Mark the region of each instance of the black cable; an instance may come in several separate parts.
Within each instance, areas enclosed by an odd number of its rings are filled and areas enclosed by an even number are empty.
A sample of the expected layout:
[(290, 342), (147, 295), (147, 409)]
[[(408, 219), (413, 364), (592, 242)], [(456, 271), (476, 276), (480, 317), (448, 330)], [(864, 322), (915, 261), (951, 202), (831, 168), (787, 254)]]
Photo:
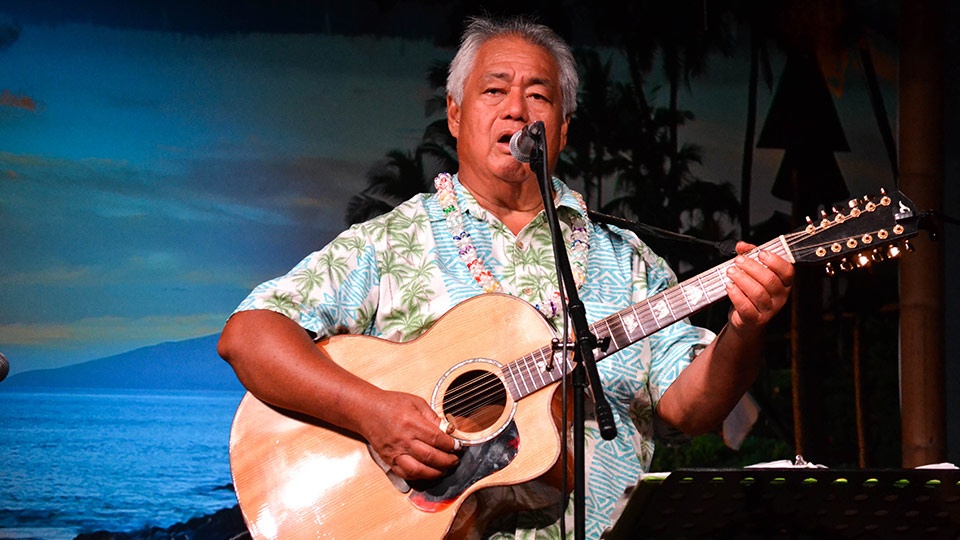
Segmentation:
[(590, 219), (599, 223), (613, 225), (633, 232), (642, 237), (655, 238), (676, 242), (695, 244), (711, 247), (724, 256), (736, 256), (736, 240), (710, 241), (696, 237), (670, 231), (649, 225), (624, 219), (619, 217), (590, 210), (588, 214)]

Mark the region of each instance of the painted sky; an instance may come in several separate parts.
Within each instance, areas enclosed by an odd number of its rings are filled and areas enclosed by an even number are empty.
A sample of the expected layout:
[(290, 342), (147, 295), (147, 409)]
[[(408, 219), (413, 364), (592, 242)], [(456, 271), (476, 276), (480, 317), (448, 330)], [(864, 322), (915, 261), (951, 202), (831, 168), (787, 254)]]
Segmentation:
[(24, 26), (18, 41), (0, 53), (2, 105), (0, 109), (0, 299), (0, 348), (11, 360), (11, 373), (89, 359), (143, 345), (215, 333), (251, 286), (291, 266), (344, 227), (344, 202), (363, 186), (364, 173), (391, 148), (413, 148), (425, 127), (426, 71), (431, 62), (448, 54), (427, 43), (392, 39), (262, 35), (207, 38), (69, 24), (60, 26)]
[[(10, 359), (12, 373), (88, 360), (142, 346), (217, 333), (228, 315), (253, 286), (284, 271), (343, 229), (345, 201), (364, 186), (364, 173), (390, 149), (413, 149), (428, 122), (423, 103), (431, 95), (424, 76), (432, 62), (449, 60), (452, 53), (427, 40), (300, 34), (218, 34), (205, 37), (68, 22), (56, 24), (24, 23), (18, 39), (0, 52), (0, 350)], [(682, 96), (682, 106), (695, 112), (698, 119), (684, 129), (684, 137), (705, 147), (705, 163), (697, 175), (738, 186), (746, 100), (746, 67), (741, 60), (716, 59), (707, 75)], [(837, 156), (853, 192), (871, 192), (890, 185), (883, 151), (858, 72), (853, 68), (835, 97), (853, 152)], [(785, 206), (768, 195), (780, 152), (758, 151), (754, 195), (758, 220)], [(769, 102), (770, 92), (761, 92), (761, 116)]]

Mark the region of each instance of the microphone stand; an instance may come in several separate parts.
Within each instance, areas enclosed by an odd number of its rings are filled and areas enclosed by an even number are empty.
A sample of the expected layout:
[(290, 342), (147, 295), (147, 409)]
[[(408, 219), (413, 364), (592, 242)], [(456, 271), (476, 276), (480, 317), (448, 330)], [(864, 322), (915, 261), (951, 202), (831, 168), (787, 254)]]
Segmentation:
[[(586, 318), (585, 307), (579, 297), (553, 199), (552, 184), (547, 166), (547, 155), (544, 137), (544, 125), (541, 120), (528, 127), (528, 134), (535, 143), (530, 155), (530, 168), (537, 175), (544, 206), (546, 218), (551, 230), (552, 243), (560, 286), (564, 290), (566, 301), (562, 300), (572, 321), (575, 334), (574, 368), (572, 374), (574, 402), (574, 493), (575, 539), (585, 538), (585, 425), (585, 393), (589, 385), (594, 399), (595, 413), (603, 439), (611, 440), (616, 437), (617, 431), (611, 407), (604, 394), (593, 351), (597, 344), (597, 339), (591, 332)], [(567, 341), (567, 336), (562, 336), (564, 345)]]

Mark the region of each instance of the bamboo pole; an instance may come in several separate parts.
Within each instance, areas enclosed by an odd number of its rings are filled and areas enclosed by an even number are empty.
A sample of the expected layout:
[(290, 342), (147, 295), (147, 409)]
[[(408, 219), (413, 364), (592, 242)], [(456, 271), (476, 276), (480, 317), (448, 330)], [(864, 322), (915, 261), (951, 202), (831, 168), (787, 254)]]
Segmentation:
[[(904, 468), (944, 461), (946, 456), (944, 298), (944, 257), (942, 243), (932, 242), (922, 234), (916, 241), (916, 253), (902, 259), (900, 269), (900, 347), (902, 460)], [(900, 123), (899, 130), (901, 177), (901, 190), (913, 199), (919, 210), (942, 210), (944, 171), (944, 114), (943, 39), (942, 22), (945, 10), (943, 0), (913, 0), (901, 3), (901, 49), (899, 87), (900, 99)]]

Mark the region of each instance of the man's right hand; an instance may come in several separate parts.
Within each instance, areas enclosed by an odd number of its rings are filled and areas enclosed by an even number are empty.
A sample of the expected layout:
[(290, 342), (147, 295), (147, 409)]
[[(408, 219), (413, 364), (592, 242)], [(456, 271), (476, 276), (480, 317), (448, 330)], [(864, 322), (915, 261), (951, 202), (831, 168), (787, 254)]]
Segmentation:
[(422, 398), (402, 392), (382, 391), (370, 401), (371, 406), (358, 426), (360, 432), (391, 471), (405, 480), (425, 479), (429, 480), (441, 477), (460, 462), (456, 452), (459, 448), (458, 441), (440, 429), (442, 420)]

